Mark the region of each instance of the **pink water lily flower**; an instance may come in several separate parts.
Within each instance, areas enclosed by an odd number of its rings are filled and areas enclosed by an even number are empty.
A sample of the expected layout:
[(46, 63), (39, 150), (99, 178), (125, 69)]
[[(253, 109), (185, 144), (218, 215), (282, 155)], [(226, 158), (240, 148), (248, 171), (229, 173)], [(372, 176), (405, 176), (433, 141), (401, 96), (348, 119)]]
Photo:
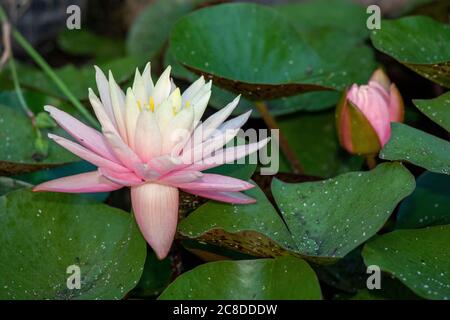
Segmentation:
[(89, 98), (95, 114), (101, 125), (101, 132), (89, 127), (68, 114), (52, 106), (45, 107), (52, 117), (76, 142), (49, 133), (50, 138), (79, 157), (97, 166), (98, 170), (66, 177), (46, 182), (35, 187), (33, 191), (47, 191), (71, 193), (83, 193), (113, 191), (125, 187), (131, 187), (132, 205), (136, 220), (143, 235), (161, 260), (167, 255), (175, 235), (178, 216), (179, 190), (214, 200), (238, 204), (254, 203), (254, 199), (240, 192), (254, 187), (249, 182), (221, 175), (201, 172), (207, 169), (234, 161), (256, 151), (267, 143), (268, 139), (248, 144), (224, 148), (225, 144), (233, 139), (242, 125), (249, 119), (250, 111), (225, 122), (237, 105), (239, 97), (204, 121), (200, 121), (211, 95), (211, 81), (206, 83), (202, 76), (181, 94), (171, 79), (169, 66), (154, 85), (150, 72), (150, 64), (147, 64), (142, 74), (137, 69), (132, 87), (128, 88), (125, 94), (118, 86), (110, 71), (108, 80), (100, 69), (96, 67), (96, 79), (100, 98), (89, 88)]
[(402, 122), (404, 115), (404, 106), (402, 97), (395, 84), (391, 82), (382, 69), (378, 69), (373, 74), (367, 85), (361, 85), (353, 84), (349, 90), (345, 92), (343, 97), (336, 110), (337, 126), (340, 141), (342, 146), (350, 153), (364, 155), (374, 155), (386, 144), (390, 137), (391, 133), (391, 122)]

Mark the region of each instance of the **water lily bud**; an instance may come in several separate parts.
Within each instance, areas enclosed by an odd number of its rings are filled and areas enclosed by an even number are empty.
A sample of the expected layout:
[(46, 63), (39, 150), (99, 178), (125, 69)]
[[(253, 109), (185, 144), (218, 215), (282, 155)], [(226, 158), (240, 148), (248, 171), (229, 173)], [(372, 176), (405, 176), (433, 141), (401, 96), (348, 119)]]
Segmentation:
[(354, 84), (344, 94), (336, 109), (336, 115), (338, 134), (341, 145), (349, 152), (353, 154), (368, 155), (373, 155), (377, 154), (383, 145), (389, 140), (391, 132), (390, 122), (402, 122), (404, 115), (404, 107), (403, 100), (395, 84), (391, 83), (389, 79), (381, 69), (377, 69), (368, 84), (359, 86)]

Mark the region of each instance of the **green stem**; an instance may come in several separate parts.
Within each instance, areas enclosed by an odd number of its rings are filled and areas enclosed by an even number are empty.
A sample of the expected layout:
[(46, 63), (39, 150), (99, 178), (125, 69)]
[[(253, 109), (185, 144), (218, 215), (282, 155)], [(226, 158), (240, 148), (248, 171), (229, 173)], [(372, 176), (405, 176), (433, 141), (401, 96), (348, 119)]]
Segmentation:
[[(47, 75), (74, 106), (90, 123), (96, 127), (98, 127), (98, 123), (95, 119), (91, 114), (74, 95), (62, 80), (58, 76), (51, 67), (35, 49), (31, 45), (17, 30), (13, 29), (12, 34), (14, 38), (22, 47), (29, 55), (34, 61)], [(0, 18), (1, 22), (7, 21), (6, 15), (2, 7), (0, 5)]]
[[(304, 172), (303, 168), (299, 161), (297, 156), (293, 149), (290, 146), (288, 141), (285, 137), (283, 133), (279, 131), (280, 146), (283, 153), (290, 164), (293, 173), (298, 174), (303, 174)], [(267, 125), (269, 129), (279, 129), (276, 119), (272, 116), (265, 102), (263, 101), (255, 101), (254, 103), (266, 125)]]
[(29, 118), (34, 118), (34, 114), (29, 108), (25, 99), (22, 91), (20, 85), (15, 65), (14, 59), (12, 54), (11, 52), (11, 56), (9, 58), (9, 65), (12, 77), (14, 88), (20, 104), (22, 108)]

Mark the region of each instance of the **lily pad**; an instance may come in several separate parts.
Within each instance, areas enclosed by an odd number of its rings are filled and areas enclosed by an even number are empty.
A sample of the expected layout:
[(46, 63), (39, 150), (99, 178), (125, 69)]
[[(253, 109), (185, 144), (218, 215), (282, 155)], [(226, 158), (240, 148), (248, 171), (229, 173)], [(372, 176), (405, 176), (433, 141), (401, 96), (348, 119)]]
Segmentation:
[(177, 60), (191, 71), (208, 76), (218, 85), (226, 89), (244, 94), (252, 100), (270, 99), (312, 91), (325, 90), (341, 90), (353, 82), (352, 75), (361, 73), (361, 69), (350, 72), (348, 67), (355, 63), (352, 59), (346, 59), (346, 65), (337, 65), (322, 58), (301, 36), (285, 17), (268, 7), (245, 3), (238, 3), (213, 6), (186, 15), (175, 24), (171, 36), (171, 50)]
[(361, 40), (369, 36), (369, 32), (366, 26), (367, 16), (366, 11), (364, 7), (349, 0), (312, 0), (301, 3), (280, 5), (275, 7), (278, 11), (290, 19), (291, 23), (300, 31), (305, 32), (313, 32), (318, 29), (328, 27), (344, 33), (349, 37)]
[[(136, 285), (141, 275), (146, 255), (146, 245), (131, 214), (96, 202), (88, 201), (78, 196), (54, 193), (35, 193), (28, 189), (20, 189), (0, 197), (0, 245), (2, 249), (0, 253), (0, 299), (121, 299)], [(80, 289), (70, 289), (67, 285), (68, 278), (76, 273), (75, 268), (79, 267), (81, 283)], [(73, 266), (74, 270), (67, 272), (69, 266)]]
[(450, 238), (450, 225), (445, 225), (413, 230), (398, 230), (376, 238), (365, 245), (363, 252), (364, 261), (368, 265), (378, 265), (382, 270), (392, 274), (419, 296), (429, 299), (440, 299), (448, 300), (450, 297), (450, 255), (448, 250), (443, 249), (448, 247), (448, 241)]
[(272, 193), (277, 204), (300, 252), (304, 255), (322, 257), (343, 257), (348, 253), (374, 235), (384, 224), (400, 201), (413, 191), (415, 184), (414, 177), (400, 163), (383, 163), (373, 170), (368, 172), (353, 172), (344, 174), (335, 178), (321, 181), (296, 184), (285, 183), (275, 178), (272, 183)]
[[(329, 177), (349, 171), (361, 169), (364, 160), (360, 157), (350, 155), (340, 148), (336, 132), (334, 112), (321, 112), (323, 113), (303, 114), (296, 114), (289, 116), (277, 118), (278, 124), (303, 167), (306, 174), (316, 176), (325, 177)], [(280, 155), (280, 171), (285, 172), (290, 170), (290, 167), (283, 155)]]
[[(0, 105), (0, 174), (4, 175), (8, 175), (35, 171), (57, 166), (67, 163), (79, 160), (79, 158), (54, 143), (49, 143), (48, 155), (44, 155), (35, 149), (36, 133), (31, 124), (30, 119), (26, 116), (22, 110), (18, 111), (9, 107)], [(54, 129), (55, 134), (64, 134), (60, 129)], [(47, 140), (45, 133), (43, 138)]]
[(192, 299), (235, 300), (243, 299), (248, 300), (269, 300), (273, 299), (288, 300), (319, 300), (322, 296), (318, 280), (313, 270), (304, 260), (292, 257), (281, 257), (274, 259), (267, 259), (213, 262), (201, 265), (177, 278), (158, 298), (162, 300)]
[(403, 201), (398, 211), (396, 227), (403, 229), (421, 228), (426, 226), (450, 224), (450, 176), (429, 172), (425, 172), (416, 181), (417, 185), (415, 191), (407, 198)]
[[(315, 92), (310, 92), (290, 97), (284, 97), (267, 101), (268, 108), (271, 114), (275, 116), (289, 114), (298, 111), (318, 111), (327, 109), (335, 106), (339, 99), (341, 93), (334, 91), (319, 91)], [(178, 61), (174, 59), (169, 47), (166, 53), (164, 62), (166, 66), (172, 65), (172, 75), (177, 78), (190, 82), (196, 81), (197, 76), (182, 66)], [(224, 89), (214, 85), (212, 87), (212, 94), (209, 103), (210, 106), (217, 109), (221, 109), (236, 97), (236, 93)], [(239, 115), (253, 109), (251, 116), (253, 118), (261, 118), (260, 114), (256, 109), (253, 102), (241, 96), (239, 104), (233, 111), (232, 115)]]
[(290, 234), (283, 221), (271, 204), (267, 199), (261, 189), (256, 186), (244, 193), (258, 201), (254, 204), (242, 205), (234, 205), (212, 201), (208, 202), (197, 209), (186, 218), (180, 221), (178, 227), (178, 231), (181, 236), (187, 238), (210, 243), (226, 247), (255, 256), (268, 257), (272, 257), (286, 254), (286, 250), (296, 251)]
[(380, 158), (390, 160), (403, 160), (409, 162), (433, 172), (446, 174), (450, 174), (450, 142), (444, 140), (424, 132), (401, 123), (391, 123), (392, 130), (390, 139), (380, 152)]
[(433, 121), (438, 124), (449, 132), (450, 132), (450, 91), (434, 99), (428, 100), (412, 100), (418, 109)]
[(440, 23), (428, 17), (418, 16), (412, 16), (393, 20), (382, 20), (381, 26), (381, 30), (374, 30), (371, 35), (371, 39), (374, 46), (379, 50), (393, 57), (404, 65), (428, 79), (446, 87), (450, 88), (450, 48), (448, 44), (450, 41), (450, 25)]

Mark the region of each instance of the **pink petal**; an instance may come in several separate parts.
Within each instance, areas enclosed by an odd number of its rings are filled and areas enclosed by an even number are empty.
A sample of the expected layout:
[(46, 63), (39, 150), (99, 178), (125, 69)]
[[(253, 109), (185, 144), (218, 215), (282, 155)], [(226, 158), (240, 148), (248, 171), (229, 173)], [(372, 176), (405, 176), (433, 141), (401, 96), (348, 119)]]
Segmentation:
[(140, 178), (133, 172), (127, 171), (129, 172), (117, 172), (109, 169), (107, 168), (101, 167), (97, 170), (106, 178), (111, 181), (118, 184), (125, 186), (133, 186), (143, 184), (144, 180)]
[(122, 186), (118, 184), (112, 182), (104, 177), (97, 171), (90, 172), (74, 175), (53, 180), (40, 184), (34, 187), (32, 191), (49, 191), (54, 192), (77, 193), (106, 192), (116, 190), (122, 188)]
[(116, 133), (108, 131), (105, 131), (104, 134), (105, 137), (112, 150), (121, 163), (129, 169), (134, 171), (140, 178), (144, 178), (146, 175), (145, 170), (146, 170), (145, 166), (140, 159), (128, 145), (124, 143), (121, 137)]
[(266, 145), (270, 139), (269, 137), (258, 142), (249, 144), (226, 148), (215, 153), (215, 155), (208, 157), (185, 168), (185, 170), (191, 170), (202, 171), (211, 168), (216, 167), (225, 163), (231, 163), (239, 159), (255, 152)]
[(98, 131), (84, 124), (75, 118), (64, 112), (52, 106), (47, 106), (43, 107), (57, 123), (68, 133), (73, 137), (81, 144), (87, 148), (103, 157), (113, 161), (117, 161), (116, 157), (111, 151), (105, 139), (102, 134)]
[(176, 171), (172, 173), (170, 173), (158, 180), (160, 183), (176, 186), (180, 184), (187, 183), (197, 180), (204, 175), (201, 172), (197, 171), (190, 171), (183, 170), (179, 171)]
[(388, 140), (390, 136), (389, 99), (388, 95), (384, 90), (382, 86), (375, 81), (371, 81), (368, 86), (361, 86), (355, 90), (353, 86), (348, 94), (348, 98), (365, 116), (374, 129), (378, 136), (382, 145), (384, 145)]
[(340, 114), (338, 115), (339, 119), (336, 120), (340, 123), (338, 123), (339, 132), (341, 144), (343, 145), (345, 149), (351, 153), (355, 150), (353, 150), (352, 135), (350, 117), (349, 111), (349, 107), (347, 103), (347, 102), (346, 98), (345, 101), (342, 101), (343, 105), (342, 105), (340, 110)]
[(240, 192), (223, 192), (205, 191), (182, 189), (185, 192), (189, 193), (206, 198), (218, 201), (236, 204), (248, 204), (255, 203), (256, 200)]
[(231, 102), (226, 106), (215, 113), (205, 120), (202, 124), (198, 125), (192, 134), (191, 140), (187, 142), (188, 147), (189, 146), (201, 143), (210, 137), (210, 136), (229, 116), (236, 107), (240, 98), (240, 94)]
[(179, 184), (178, 187), (183, 189), (207, 191), (238, 191), (247, 190), (254, 187), (252, 184), (242, 180), (230, 177), (217, 174), (203, 174), (203, 176), (196, 181), (187, 183)]
[(177, 158), (173, 157), (169, 155), (164, 155), (162, 156), (156, 157), (152, 159), (148, 162), (148, 165), (154, 170), (155, 170), (161, 175), (165, 174), (182, 166), (183, 166), (182, 162)]
[(169, 251), (175, 235), (178, 216), (178, 189), (168, 186), (150, 183), (147, 183), (140, 186), (131, 187), (131, 198), (135, 217), (139, 227), (144, 237), (155, 252), (159, 259), (165, 258)]
[(81, 158), (99, 167), (105, 167), (111, 170), (122, 172), (128, 172), (129, 170), (117, 163), (104, 158), (89, 150), (81, 146), (76, 143), (59, 136), (52, 134), (48, 134), (48, 137), (69, 151)]
[(225, 145), (236, 136), (239, 130), (237, 129), (230, 129), (218, 134), (211, 137), (206, 141), (200, 144), (195, 145), (193, 148), (184, 151), (180, 156), (181, 160), (182, 158), (183, 163), (188, 164), (200, 161), (204, 158), (209, 156), (215, 151), (221, 148)]
[(106, 113), (114, 125), (115, 123), (115, 119), (114, 112), (112, 106), (109, 87), (109, 83), (106, 77), (100, 68), (96, 66), (94, 66), (96, 73), (95, 78), (96, 76), (96, 81), (101, 101), (105, 109)]

